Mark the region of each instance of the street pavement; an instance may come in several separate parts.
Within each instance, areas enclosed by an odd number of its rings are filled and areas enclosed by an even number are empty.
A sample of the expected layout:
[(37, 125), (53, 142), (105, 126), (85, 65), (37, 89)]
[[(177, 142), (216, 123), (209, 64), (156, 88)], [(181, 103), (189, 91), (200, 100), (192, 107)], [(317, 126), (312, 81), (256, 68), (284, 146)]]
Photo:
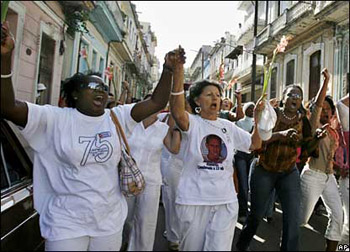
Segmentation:
[[(278, 204), (273, 216), (273, 220), (270, 224), (264, 219), (261, 223), (257, 231), (257, 233), (250, 245), (250, 251), (280, 251), (279, 246), (282, 227), (282, 213)], [(300, 238), (300, 251), (324, 251), (325, 240), (324, 235), (328, 220), (325, 211), (322, 216), (320, 216), (313, 214), (306, 229), (301, 227)], [(156, 236), (153, 251), (169, 251), (167, 245), (167, 241), (162, 235), (165, 229), (164, 213), (164, 209), (162, 205), (160, 205), (158, 216), (158, 220), (156, 232)], [(235, 245), (238, 239), (242, 226), (241, 222), (236, 224), (235, 234), (232, 249), (232, 251), (237, 251)]]

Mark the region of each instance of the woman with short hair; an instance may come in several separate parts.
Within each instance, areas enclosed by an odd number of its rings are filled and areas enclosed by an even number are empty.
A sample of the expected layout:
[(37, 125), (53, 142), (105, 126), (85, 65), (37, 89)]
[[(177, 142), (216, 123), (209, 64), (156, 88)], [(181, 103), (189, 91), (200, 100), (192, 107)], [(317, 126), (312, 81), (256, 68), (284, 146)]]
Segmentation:
[[(233, 168), (232, 164), (234, 149), (245, 151), (261, 148), (261, 140), (257, 131), (253, 131), (252, 135), (238, 127), (230, 121), (217, 117), (220, 109), (222, 90), (220, 84), (214, 81), (204, 80), (194, 83), (190, 90), (189, 102), (192, 108), (193, 114), (186, 113), (183, 93), (184, 73), (183, 64), (179, 63), (174, 66), (173, 87), (170, 100), (171, 112), (184, 137), (183, 158), (184, 165), (179, 182), (176, 200), (176, 209), (178, 216), (180, 228), (180, 250), (199, 251), (231, 251), (233, 237), (238, 214), (238, 203), (233, 181)], [(205, 156), (209, 153), (206, 144), (206, 140), (209, 135), (214, 135), (222, 140), (219, 147), (221, 159), (214, 161), (205, 161)], [(258, 102), (254, 113), (257, 124), (257, 117), (263, 106), (263, 102)], [(175, 56), (179, 57), (185, 53), (180, 47)]]

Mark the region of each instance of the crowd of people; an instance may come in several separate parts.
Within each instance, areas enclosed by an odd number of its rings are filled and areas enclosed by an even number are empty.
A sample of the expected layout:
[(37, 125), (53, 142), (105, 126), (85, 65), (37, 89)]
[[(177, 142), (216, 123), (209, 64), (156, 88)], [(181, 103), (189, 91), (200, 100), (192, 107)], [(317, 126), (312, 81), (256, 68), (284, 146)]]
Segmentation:
[[(45, 249), (49, 251), (69, 250), (134, 251), (153, 251), (157, 222), (160, 196), (165, 210), (165, 234), (171, 250), (210, 251), (231, 251), (237, 220), (244, 225), (235, 247), (242, 251), (247, 250), (263, 218), (269, 215), (277, 197), (282, 209), (283, 223), (281, 250), (299, 251), (300, 228), (307, 223), (320, 196), (328, 213), (329, 222), (325, 234), (325, 250), (335, 251), (338, 243), (349, 244), (349, 160), (349, 94), (335, 104), (331, 97), (326, 95), (330, 76), (326, 68), (322, 72), (324, 80), (315, 98), (310, 101), (308, 108), (303, 107), (303, 91), (299, 85), (290, 85), (284, 88), (281, 101), (267, 100), (265, 93), (257, 101), (243, 104), (240, 92), (235, 92), (237, 102), (236, 106), (227, 98), (222, 98), (222, 86), (217, 81), (203, 80), (193, 83), (187, 95), (184, 90), (184, 76), (185, 50), (180, 47), (166, 54), (159, 82), (152, 94), (146, 95), (142, 101), (133, 103), (128, 83), (124, 81), (119, 101), (110, 92), (99, 73), (77, 73), (63, 82), (63, 106), (40, 105), (17, 100), (13, 91), (11, 61), (15, 43), (8, 30), (8, 24), (2, 26), (3, 37), (1, 43), (1, 116), (19, 126), (24, 137), (35, 152), (33, 181), (34, 185), (34, 205), (40, 216), (40, 231), (45, 240)], [(142, 193), (133, 197), (125, 197), (120, 190), (117, 166), (121, 156), (121, 143), (110, 115), (113, 110), (127, 137), (132, 155), (144, 176), (146, 187)], [(267, 103), (271, 104), (277, 119), (269, 139), (263, 142), (258, 126)]]

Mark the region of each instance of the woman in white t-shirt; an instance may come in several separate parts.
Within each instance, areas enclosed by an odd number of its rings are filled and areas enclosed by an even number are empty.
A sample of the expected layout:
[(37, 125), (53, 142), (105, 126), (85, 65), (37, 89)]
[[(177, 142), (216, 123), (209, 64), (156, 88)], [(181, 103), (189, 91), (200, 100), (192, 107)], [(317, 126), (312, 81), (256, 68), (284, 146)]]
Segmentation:
[[(20, 101), (15, 99), (11, 78), (11, 59), (14, 46), (14, 41), (9, 32), (7, 23), (2, 26), (3, 37), (1, 45), (1, 113), (3, 117), (23, 128), (22, 133), (34, 151), (34, 206), (40, 215), (40, 227), (42, 236), (46, 239), (45, 249), (54, 251), (65, 250), (120, 250), (122, 230), (127, 213), (127, 206), (125, 198), (120, 191), (117, 167), (121, 154), (120, 144), (114, 124), (110, 117), (110, 110), (105, 110), (108, 97), (108, 87), (99, 76), (93, 75), (76, 74), (64, 84), (64, 89), (68, 106), (64, 108), (48, 105), (42, 106), (27, 102)], [(173, 65), (172, 54), (167, 54), (163, 68), (163, 72), (158, 85), (151, 98), (135, 105), (119, 106), (113, 109), (127, 135), (132, 131), (136, 124), (166, 106), (170, 91)]]
[[(176, 206), (180, 227), (180, 250), (199, 251), (212, 251), (216, 250), (227, 251), (231, 250), (235, 227), (238, 214), (238, 203), (233, 181), (233, 169), (232, 162), (234, 150), (239, 150), (247, 152), (261, 147), (261, 140), (258, 132), (254, 130), (252, 135), (228, 121), (217, 117), (220, 107), (222, 90), (220, 84), (206, 79), (193, 84), (190, 90), (190, 104), (194, 114), (185, 113), (183, 92), (184, 73), (183, 64), (175, 64), (173, 79), (174, 83), (170, 101), (171, 112), (178, 126), (186, 137), (184, 139), (184, 151), (183, 160), (184, 164), (177, 191)], [(254, 111), (255, 123), (258, 123), (257, 114), (262, 110), (264, 103), (258, 101)], [(183, 49), (176, 50), (176, 57), (180, 57), (184, 54)]]
[[(131, 197), (127, 198), (128, 210), (128, 215), (124, 230), (125, 240), (128, 241), (128, 251), (153, 251), (158, 215), (160, 192), (162, 181), (162, 177), (160, 168), (162, 148), (165, 146), (167, 150), (174, 154), (178, 153), (180, 146), (180, 141), (172, 141), (174, 137), (176, 140), (181, 132), (175, 131), (164, 122), (160, 121), (157, 116), (160, 113), (158, 112), (145, 119), (135, 127), (132, 133), (128, 139), (131, 153), (144, 177), (146, 185), (145, 189), (142, 193), (135, 197)], [(144, 100), (150, 99), (151, 95), (146, 95)]]

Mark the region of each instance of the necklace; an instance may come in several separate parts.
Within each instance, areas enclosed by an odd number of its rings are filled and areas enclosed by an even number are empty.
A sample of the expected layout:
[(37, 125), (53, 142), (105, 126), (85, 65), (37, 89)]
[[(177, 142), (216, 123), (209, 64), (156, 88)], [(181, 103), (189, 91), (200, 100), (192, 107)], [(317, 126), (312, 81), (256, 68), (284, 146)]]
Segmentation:
[(222, 133), (226, 134), (227, 130), (225, 127), (221, 127), (223, 128), (217, 126), (214, 124), (213, 124), (208, 120), (201, 117), (202, 120), (213, 127), (222, 131)]
[(296, 114), (292, 117), (287, 116), (284, 111), (285, 110), (280, 110), (282, 111), (282, 115), (288, 120), (290, 121), (294, 120), (297, 116), (297, 114)]

